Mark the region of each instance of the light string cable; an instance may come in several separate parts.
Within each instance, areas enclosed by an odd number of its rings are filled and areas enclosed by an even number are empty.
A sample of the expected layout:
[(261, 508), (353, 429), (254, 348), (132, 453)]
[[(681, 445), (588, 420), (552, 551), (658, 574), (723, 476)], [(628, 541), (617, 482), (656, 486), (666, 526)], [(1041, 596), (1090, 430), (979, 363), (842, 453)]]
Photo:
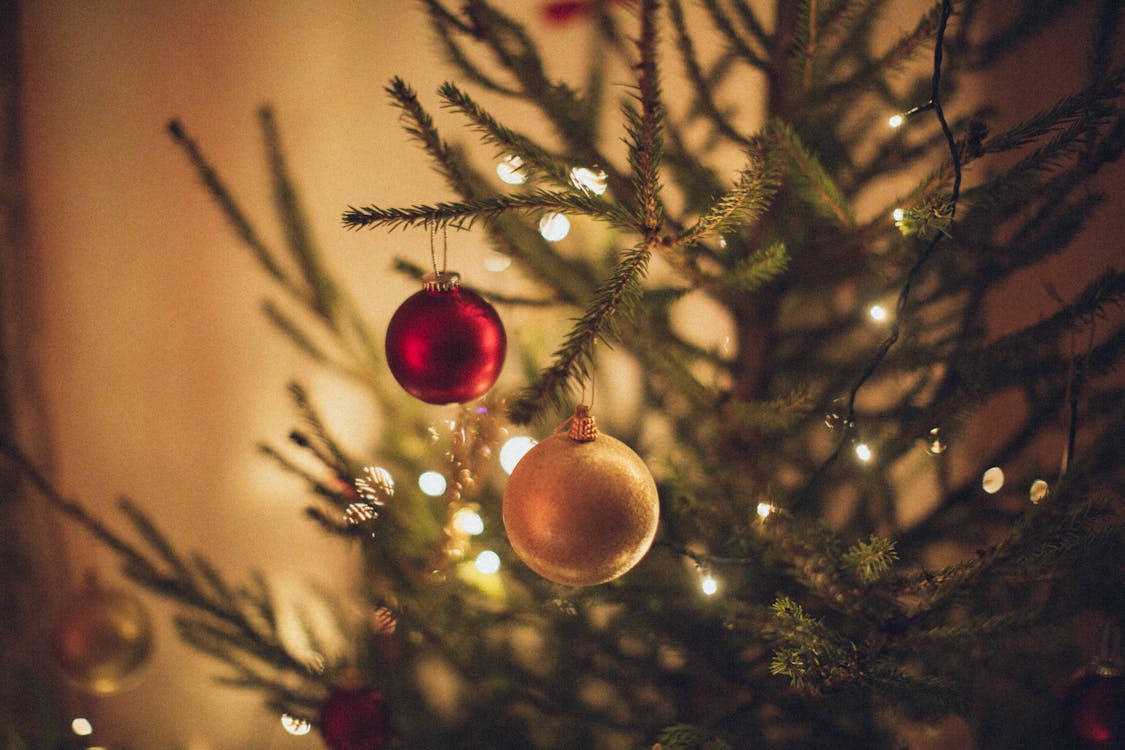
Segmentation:
[[(915, 280), (941, 240), (948, 233), (947, 229), (937, 231), (925, 245), (907, 274), (899, 293), (888, 334), (849, 391), (844, 415), (841, 425), (843, 433), (834, 450), (815, 470), (798, 499), (798, 503), (808, 499), (815, 484), (839, 456), (845, 444), (856, 437), (855, 404), (859, 391), (870, 379), (900, 336), (900, 322)], [(951, 226), (955, 217), (960, 193), (962, 178), (961, 156), (951, 128), (945, 116), (940, 95), (944, 39), (952, 7), (952, 0), (943, 0), (934, 51), (930, 101), (907, 112), (904, 117), (931, 110), (935, 113), (948, 147), (952, 163), (953, 181), (950, 195), (948, 219)]]

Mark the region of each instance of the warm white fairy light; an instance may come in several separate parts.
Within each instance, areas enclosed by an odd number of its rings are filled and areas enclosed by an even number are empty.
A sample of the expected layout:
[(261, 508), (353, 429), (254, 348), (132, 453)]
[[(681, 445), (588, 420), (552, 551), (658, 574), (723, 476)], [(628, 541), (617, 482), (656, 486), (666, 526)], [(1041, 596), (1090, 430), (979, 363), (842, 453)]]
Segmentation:
[(451, 521), (454, 529), (462, 533), (470, 535), (478, 535), (484, 532), (484, 523), (482, 518), (475, 510), (465, 507), (455, 512)]
[(497, 553), (491, 550), (485, 550), (480, 553), (474, 561), (474, 565), (479, 572), (486, 575), (491, 575), (497, 573), (501, 566), (501, 560)]
[(570, 177), (571, 183), (577, 188), (598, 195), (604, 194), (607, 188), (607, 174), (602, 170), (583, 167), (575, 167), (570, 170)]
[(507, 474), (511, 474), (515, 467), (527, 452), (537, 444), (536, 439), (526, 436), (515, 436), (506, 441), (500, 450), (499, 457), (500, 463), (502, 467)]
[(489, 250), (485, 252), (483, 259), (483, 265), (487, 271), (497, 273), (502, 272), (511, 266), (511, 258), (508, 256), (493, 250)]
[(759, 502), (756, 510), (757, 514), (760, 518), (765, 519), (774, 511), (774, 506), (767, 502)]
[(872, 319), (878, 322), (883, 322), (887, 320), (889, 314), (886, 308), (879, 304), (874, 304), (869, 308), (868, 313)]
[(439, 497), (445, 492), (447, 485), (445, 477), (439, 472), (430, 470), (422, 473), (418, 479), (418, 484), (422, 492), (427, 495), (433, 497)]
[(888, 124), (890, 128), (897, 129), (904, 123), (905, 119), (902, 114), (896, 114), (891, 116), (888, 120)]
[(703, 594), (707, 596), (712, 596), (716, 594), (718, 590), (718, 582), (708, 571), (702, 574), (700, 582), (700, 587)]
[(859, 460), (866, 463), (870, 461), (873, 457), (873, 452), (869, 445), (865, 443), (858, 443), (855, 447), (855, 453)]
[(93, 732), (93, 728), (91, 722), (87, 719), (83, 717), (77, 717), (71, 721), (71, 728), (74, 734), (78, 736), (90, 736)]
[(892, 217), (896, 224), (903, 221), (905, 217), (906, 213), (904, 209), (900, 208), (895, 208), (892, 213)]
[(539, 221), (538, 228), (541, 235), (544, 239), (550, 242), (556, 242), (562, 240), (569, 234), (570, 228), (570, 221), (564, 214), (558, 213), (550, 213), (543, 216)]
[(302, 736), (308, 734), (311, 730), (311, 723), (307, 720), (292, 716), (288, 714), (283, 714), (280, 719), (282, 725), (286, 732), (295, 736)]
[(524, 164), (520, 156), (510, 155), (506, 157), (497, 165), (496, 170), (499, 177), (504, 183), (515, 185), (526, 183), (526, 176), (520, 170)]
[(999, 467), (991, 467), (982, 474), (982, 489), (989, 494), (994, 494), (1002, 489), (1005, 479), (1003, 470)]
[(1031, 485), (1029, 491), (1029, 499), (1033, 504), (1037, 504), (1047, 497), (1049, 490), (1049, 485), (1045, 480), (1037, 479)]

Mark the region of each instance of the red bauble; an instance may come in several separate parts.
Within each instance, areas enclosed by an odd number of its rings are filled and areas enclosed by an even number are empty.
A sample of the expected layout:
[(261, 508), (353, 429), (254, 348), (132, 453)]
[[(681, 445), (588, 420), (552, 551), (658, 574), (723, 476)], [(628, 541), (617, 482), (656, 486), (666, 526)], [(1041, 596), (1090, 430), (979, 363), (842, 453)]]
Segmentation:
[(1067, 689), (1064, 701), (1064, 716), (1071, 730), (1084, 747), (1111, 750), (1125, 749), (1125, 673), (1111, 668), (1094, 668), (1080, 671), (1072, 680)]
[(441, 274), (427, 277), (424, 289), (405, 300), (392, 317), (386, 335), (386, 356), (392, 375), (406, 391), (420, 400), (434, 404), (464, 403), (482, 396), (496, 381), (503, 365), (506, 351), (506, 334), (495, 309), (478, 294), (460, 287), (456, 274)]
[(318, 726), (325, 743), (333, 750), (380, 750), (385, 747), (390, 737), (389, 711), (385, 699), (379, 692), (368, 689), (339, 688), (333, 692), (321, 707)]

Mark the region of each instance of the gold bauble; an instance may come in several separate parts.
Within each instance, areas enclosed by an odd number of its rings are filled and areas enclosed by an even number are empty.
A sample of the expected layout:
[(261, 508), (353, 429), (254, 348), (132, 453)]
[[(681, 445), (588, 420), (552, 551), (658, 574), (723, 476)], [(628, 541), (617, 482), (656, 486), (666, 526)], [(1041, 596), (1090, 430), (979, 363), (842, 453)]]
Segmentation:
[(503, 520), (510, 543), (522, 560), (535, 572), (553, 582), (574, 586), (591, 586), (617, 578), (637, 564), (652, 544), (659, 519), (658, 493), (653, 478), (641, 458), (625, 444), (610, 436), (598, 433), (591, 418), (581, 408), (569, 434), (555, 434), (539, 443), (522, 458), (512, 472), (503, 496)]
[(123, 590), (102, 587), (91, 575), (83, 588), (62, 610), (54, 628), (52, 645), (57, 662), (66, 680), (80, 689), (97, 694), (108, 694), (128, 688), (138, 681), (141, 668), (148, 660), (152, 650), (152, 627), (149, 615), (137, 598)]

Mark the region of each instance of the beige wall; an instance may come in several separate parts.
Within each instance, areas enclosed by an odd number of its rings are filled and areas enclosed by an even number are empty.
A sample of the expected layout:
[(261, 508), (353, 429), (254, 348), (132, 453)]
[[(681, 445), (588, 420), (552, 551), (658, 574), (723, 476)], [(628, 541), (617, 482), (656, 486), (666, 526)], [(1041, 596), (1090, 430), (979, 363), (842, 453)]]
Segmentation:
[[(38, 300), (38, 352), (59, 488), (116, 522), (114, 498), (129, 494), (185, 547), (206, 553), (236, 578), (260, 565), (285, 589), (309, 580), (344, 583), (353, 575), (354, 558), (302, 519), (304, 492), (257, 455), (258, 440), (281, 441), (294, 422), (284, 388), (293, 376), (328, 391), (322, 377), (267, 328), (258, 305), (271, 290), (229, 231), (163, 127), (171, 115), (182, 118), (270, 239), (276, 239), (255, 110), (265, 101), (274, 104), (317, 238), (370, 310), (393, 309), (406, 285), (385, 276), (391, 248), (424, 252), (424, 236), (344, 233), (338, 217), (348, 203), (405, 203), (436, 193), (441, 184), (398, 129), (381, 87), (395, 72), (407, 73), (421, 91), (432, 91), (441, 79), (440, 67), (426, 46), (430, 35), (416, 4), (404, 2), (65, 2), (25, 4), (25, 116), (34, 286)], [(141, 750), (318, 747), (316, 738), (290, 739), (254, 696), (214, 687), (209, 676), (220, 668), (177, 642), (166, 606), (147, 600), (161, 624), (158, 650), (145, 682), (135, 691), (99, 699), (73, 695), (73, 710), (92, 717), (100, 744)], [(114, 579), (117, 562), (69, 525), (58, 561), (75, 573), (92, 564)], [(363, 413), (351, 417), (348, 432), (359, 441), (371, 435)]]

